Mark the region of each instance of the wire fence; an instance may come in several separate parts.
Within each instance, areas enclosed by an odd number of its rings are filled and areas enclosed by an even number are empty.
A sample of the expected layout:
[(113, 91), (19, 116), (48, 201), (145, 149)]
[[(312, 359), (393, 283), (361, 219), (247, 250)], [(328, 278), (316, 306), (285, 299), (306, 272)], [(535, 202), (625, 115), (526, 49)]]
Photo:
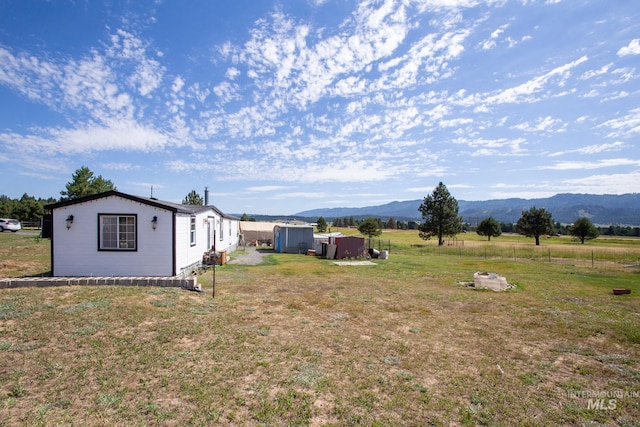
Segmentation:
[(392, 247), (391, 242), (390, 240), (377, 239), (369, 238), (365, 238), (365, 242), (367, 250), (368, 249), (375, 249), (379, 251), (386, 251), (391, 252)]
[(493, 260), (510, 260), (516, 262), (558, 263), (584, 268), (613, 269), (636, 269), (640, 270), (640, 248), (616, 248), (577, 246), (496, 245), (469, 244), (465, 245), (464, 240), (448, 241), (442, 246), (435, 244), (416, 244), (408, 245), (394, 244), (390, 240), (376, 239), (366, 239), (368, 248), (390, 251), (388, 253), (403, 254), (442, 255)]

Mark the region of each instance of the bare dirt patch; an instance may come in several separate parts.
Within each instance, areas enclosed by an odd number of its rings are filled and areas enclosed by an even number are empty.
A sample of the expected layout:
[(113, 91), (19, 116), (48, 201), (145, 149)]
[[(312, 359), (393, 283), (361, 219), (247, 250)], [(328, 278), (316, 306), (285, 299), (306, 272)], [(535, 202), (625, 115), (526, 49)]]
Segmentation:
[(266, 250), (258, 248), (254, 246), (248, 246), (242, 251), (237, 251), (232, 253), (230, 261), (228, 261), (229, 264), (250, 265), (258, 265), (262, 263)]

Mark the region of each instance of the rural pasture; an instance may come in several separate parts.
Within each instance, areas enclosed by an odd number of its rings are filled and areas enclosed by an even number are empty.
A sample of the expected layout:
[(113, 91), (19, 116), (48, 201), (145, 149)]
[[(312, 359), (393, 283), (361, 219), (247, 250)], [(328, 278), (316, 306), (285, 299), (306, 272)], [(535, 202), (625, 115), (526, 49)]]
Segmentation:
[[(389, 260), (374, 260), (375, 266), (338, 266), (329, 260), (304, 255), (268, 254), (261, 265), (225, 265), (216, 270), (216, 297), (212, 298), (212, 270), (198, 277), (204, 292), (199, 293), (173, 288), (125, 287), (55, 287), (0, 290), (0, 426), (27, 425), (234, 425), (389, 426), (400, 425), (637, 426), (640, 419), (640, 239), (600, 239), (579, 246), (568, 237), (544, 239), (538, 249), (531, 239), (505, 235), (488, 242), (471, 233), (460, 235), (456, 245), (438, 248), (436, 242), (419, 240), (416, 231), (392, 231), (380, 237), (391, 249)], [(44, 274), (49, 268), (49, 242), (35, 236), (0, 234), (0, 277)], [(476, 271), (497, 272), (517, 288), (503, 293), (474, 290), (465, 285)], [(613, 288), (631, 288), (631, 294), (614, 296)]]

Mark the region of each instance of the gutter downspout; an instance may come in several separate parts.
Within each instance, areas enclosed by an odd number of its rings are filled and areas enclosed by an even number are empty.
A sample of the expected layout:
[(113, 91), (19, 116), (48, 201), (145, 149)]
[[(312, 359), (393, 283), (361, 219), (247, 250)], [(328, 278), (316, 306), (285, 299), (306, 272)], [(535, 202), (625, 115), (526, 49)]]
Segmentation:
[(176, 249), (177, 251), (176, 244), (176, 216), (177, 216), (175, 212), (173, 212), (172, 235), (172, 276), (176, 276), (177, 274), (177, 265), (176, 267), (177, 260)]
[(51, 230), (50, 246), (51, 262), (51, 276), (55, 278), (54, 265), (54, 245), (55, 227), (54, 214), (55, 210), (52, 210), (51, 213), (51, 226), (50, 224)]

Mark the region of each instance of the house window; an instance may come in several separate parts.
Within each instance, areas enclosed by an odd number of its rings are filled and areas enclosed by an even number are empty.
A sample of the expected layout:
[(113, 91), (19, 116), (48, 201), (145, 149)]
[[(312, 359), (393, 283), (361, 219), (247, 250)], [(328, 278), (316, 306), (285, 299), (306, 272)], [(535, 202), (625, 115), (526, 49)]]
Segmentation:
[(219, 230), (219, 240), (222, 241), (224, 240), (224, 235), (223, 222), (224, 222), (222, 218), (220, 219)]
[(196, 244), (196, 217), (191, 215), (190, 220), (190, 242), (191, 246), (195, 246)]
[(99, 214), (99, 250), (118, 251), (137, 251), (137, 215), (123, 215)]

